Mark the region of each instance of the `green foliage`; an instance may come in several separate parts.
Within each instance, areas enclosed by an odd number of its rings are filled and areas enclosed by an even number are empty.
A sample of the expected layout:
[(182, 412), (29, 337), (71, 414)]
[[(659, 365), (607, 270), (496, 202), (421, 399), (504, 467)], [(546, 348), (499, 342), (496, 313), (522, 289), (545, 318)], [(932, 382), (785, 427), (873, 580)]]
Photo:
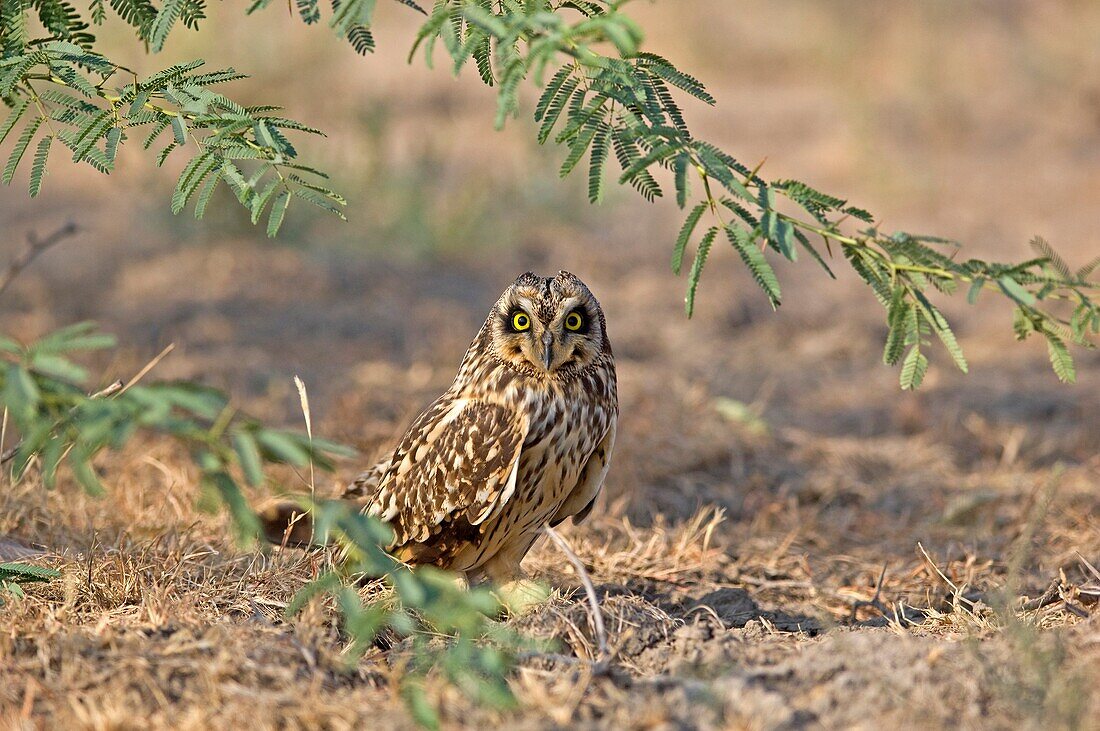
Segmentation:
[[(341, 548), (342, 562), (301, 589), (288, 606), (287, 613), (291, 617), (320, 595), (332, 596), (342, 616), (350, 659), (356, 659), (385, 635), (390, 641), (405, 637), (412, 645), (411, 659), (402, 680), (401, 693), (415, 719), (428, 728), (437, 728), (440, 722), (437, 710), (429, 702), (423, 688), (435, 673), (478, 702), (505, 709), (515, 704), (506, 679), (514, 661), (514, 651), (526, 643), (491, 618), (505, 611), (499, 600), (486, 588), (463, 589), (456, 576), (430, 567), (410, 568), (379, 548), (392, 540), (392, 532), (384, 523), (356, 511), (337, 501), (312, 505), (315, 529), (322, 540), (332, 538)], [(353, 587), (367, 582), (375, 596), (367, 603)]]
[(323, 469), (331, 469), (333, 456), (351, 452), (345, 447), (293, 431), (271, 429), (238, 411), (222, 392), (183, 381), (113, 387), (88, 397), (84, 385), (89, 373), (69, 358), (75, 353), (114, 347), (114, 338), (96, 331), (91, 323), (81, 323), (54, 332), (27, 346), (0, 336), (0, 394), (10, 422), (20, 437), (18, 445), (2, 455), (16, 481), (36, 464), (47, 488), (55, 488), (60, 467), (67, 466), (76, 481), (90, 494), (105, 492), (92, 460), (103, 450), (119, 450), (137, 431), (167, 436), (185, 445), (200, 469), (203, 491), (203, 505), (213, 510), (224, 504), (231, 512), (242, 542), (257, 535), (257, 523), (232, 473), (239, 468), (251, 485), (261, 483), (264, 463), (282, 463), (304, 468), (311, 463)]
[(22, 563), (0, 563), (0, 605), (4, 604), (2, 596), (6, 594), (18, 599), (25, 596), (21, 584), (41, 582), (48, 582), (60, 576), (60, 572), (53, 569)]
[[(649, 202), (663, 197), (669, 184), (687, 217), (673, 249), (673, 270), (679, 274), (686, 251), (695, 243), (695, 265), (689, 269), (685, 307), (690, 316), (713, 240), (706, 237), (717, 226), (775, 308), (782, 302), (775, 259), (795, 262), (803, 251), (829, 274), (834, 245), (884, 307), (889, 330), (884, 361), (897, 364), (905, 347), (910, 348), (908, 379), (903, 365), (903, 385), (915, 386), (926, 364), (917, 330), (935, 334), (957, 367), (966, 372), (968, 365), (949, 323), (929, 299), (932, 290), (950, 296), (964, 283), (972, 303), (984, 289), (1000, 293), (1020, 308), (1017, 333), (1039, 332), (1046, 338), (1057, 377), (1071, 382), (1075, 374), (1067, 343), (1091, 347), (1100, 326), (1095, 263), (1074, 272), (1046, 242), (1036, 239), (1037, 259), (1013, 264), (957, 259), (957, 245), (942, 239), (879, 231), (870, 213), (797, 180), (770, 181), (720, 148), (692, 134), (677, 95), (715, 105), (703, 83), (662, 56), (642, 50), (642, 30), (620, 10), (625, 0), (435, 0), (430, 12), (413, 0), (396, 1), (426, 15), (409, 57), (422, 49), (429, 66), (442, 45), (456, 73), (472, 61), (481, 80), (498, 90), (497, 126), (519, 111), (519, 88), (529, 79), (544, 88), (534, 108), (538, 142), (564, 146), (561, 175), (571, 174), (587, 156), (588, 194), (594, 204), (605, 199), (608, 163), (618, 163), (618, 183), (631, 186)], [(158, 166), (181, 147), (192, 150), (172, 196), (172, 210), (179, 213), (193, 200), (195, 216), (202, 217), (219, 182), (229, 186), (256, 224), (265, 216), (268, 235), (276, 235), (294, 198), (341, 216), (346, 200), (324, 186), (324, 173), (300, 164), (285, 131), (321, 134), (306, 125), (276, 116), (274, 107), (243, 107), (210, 88), (240, 77), (232, 70), (200, 74), (198, 61), (177, 65), (143, 80), (96, 52), (89, 22), (66, 0), (43, 3), (0, 0), (0, 94), (11, 111), (0, 127), (0, 143), (19, 127), (1, 176), (9, 184), (37, 137), (28, 184), (32, 196), (40, 194), (54, 138), (71, 151), (73, 159), (108, 174), (114, 167), (118, 146), (130, 138), (133, 128), (143, 127), (145, 148), (159, 143)], [(164, 0), (158, 8), (147, 0), (110, 0), (107, 5), (152, 51), (159, 51), (175, 27), (195, 28), (204, 15), (204, 0)], [(375, 49), (372, 24), (377, 0), (332, 0), (327, 25), (363, 55)], [(294, 0), (297, 17), (309, 25), (321, 22), (323, 12), (318, 0)], [(91, 24), (103, 24), (108, 8), (99, 0), (90, 7)], [(32, 39), (27, 27), (32, 11), (49, 35)], [(268, 7), (272, 0), (253, 0), (249, 13)], [(914, 315), (898, 318), (899, 298)], [(704, 214), (715, 220), (696, 232)], [(122, 76), (129, 83), (107, 83)]]
[[(72, 162), (84, 163), (107, 175), (114, 169), (119, 146), (140, 134), (145, 148), (162, 144), (155, 163), (161, 167), (176, 150), (190, 151), (172, 197), (172, 211), (179, 214), (198, 193), (194, 213), (201, 218), (219, 182), (229, 187), (255, 223), (266, 214), (268, 235), (276, 235), (292, 197), (342, 217), (345, 198), (324, 186), (327, 175), (302, 163), (286, 132), (321, 135), (321, 131), (279, 115), (277, 107), (243, 106), (214, 89), (218, 86), (244, 77), (231, 69), (207, 72), (201, 59), (172, 66), (144, 79), (92, 49), (93, 38), (77, 12), (63, 2), (35, 4), (41, 23), (55, 35), (51, 38), (30, 40), (20, 30), (31, 7), (16, 0), (4, 0), (4, 25), (0, 27), (0, 97), (11, 110), (0, 127), (0, 144), (17, 128), (21, 129), (9, 153), (0, 180), (10, 185), (32, 142), (38, 139), (28, 177), (31, 197), (40, 194), (54, 141), (69, 149)], [(157, 10), (139, 0), (116, 0), (110, 5), (154, 51), (160, 49), (177, 20), (192, 27), (202, 15), (202, 3), (168, 0)]]
[[(98, 331), (88, 322), (54, 332), (26, 346), (0, 335), (0, 392), (10, 428), (17, 434), (18, 443), (1, 457), (14, 481), (36, 468), (47, 488), (54, 490), (63, 467), (91, 495), (107, 493), (93, 460), (104, 450), (118, 450), (137, 432), (170, 437), (187, 448), (200, 472), (200, 507), (212, 511), (225, 507), (241, 543), (251, 542), (259, 533), (259, 525), (239, 483), (262, 485), (267, 463), (331, 469), (333, 456), (352, 454), (349, 449), (309, 434), (270, 428), (243, 414), (219, 391), (183, 381), (125, 386), (120, 382), (90, 396), (85, 392), (88, 372), (70, 358), (77, 353), (114, 347), (115, 339)], [(504, 611), (500, 601), (485, 588), (465, 590), (451, 574), (428, 567), (412, 570), (381, 549), (393, 538), (387, 526), (337, 501), (314, 507), (315, 527), (320, 538), (331, 537), (341, 544), (343, 560), (301, 590), (287, 610), (292, 615), (314, 597), (326, 593), (335, 599), (349, 643), (349, 658), (357, 658), (383, 636), (406, 639), (412, 645), (401, 691), (415, 717), (426, 727), (438, 727), (438, 714), (423, 691), (429, 678), (442, 678), (482, 703), (505, 709), (514, 702), (506, 680), (521, 640), (491, 619)], [(50, 580), (58, 572), (24, 564), (0, 564), (0, 592), (21, 597), (20, 583)], [(386, 596), (365, 603), (354, 587), (368, 578), (386, 589)]]
[[(781, 288), (773, 260), (797, 261), (801, 250), (833, 277), (829, 263), (835, 245), (884, 307), (889, 331), (883, 359), (891, 366), (900, 362), (902, 387), (917, 388), (927, 370), (928, 337), (934, 334), (960, 371), (970, 367), (949, 323), (929, 297), (933, 290), (948, 296), (967, 283), (971, 302), (984, 290), (1000, 292), (1017, 306), (1017, 334), (1037, 332), (1046, 337), (1054, 371), (1065, 382), (1076, 377), (1067, 342), (1090, 348), (1100, 328), (1100, 306), (1094, 297), (1100, 283), (1090, 278), (1100, 261), (1074, 272), (1044, 241), (1036, 240), (1037, 259), (1014, 264), (957, 259), (957, 244), (941, 238), (878, 231), (870, 213), (797, 180), (768, 181), (719, 147), (693, 136), (674, 94), (681, 93), (707, 104), (716, 103), (701, 82), (661, 56), (641, 50), (641, 31), (621, 10), (622, 1), (561, 2), (550, 0), (492, 3), (479, 0), (438, 0), (417, 37), (416, 47), (424, 47), (430, 64), (436, 43), (441, 42), (458, 70), (470, 60), (473, 48), (491, 51), (492, 74), (478, 61), (478, 74), (499, 86), (498, 125), (516, 110), (519, 84), (529, 78), (542, 85), (550, 67), (554, 67), (533, 110), (539, 143), (552, 141), (566, 148), (561, 174), (568, 175), (589, 155), (589, 198), (596, 203), (604, 198), (603, 176), (610, 145), (621, 171), (618, 182), (634, 187), (649, 202), (662, 197), (670, 179), (678, 206), (688, 212), (673, 249), (672, 268), (679, 275), (691, 242), (697, 242), (693, 266), (689, 269), (685, 308), (692, 315), (700, 280), (716, 237), (722, 231), (774, 308), (781, 304)], [(714, 221), (699, 232), (701, 219), (708, 214)], [(851, 219), (865, 226), (851, 232)]]

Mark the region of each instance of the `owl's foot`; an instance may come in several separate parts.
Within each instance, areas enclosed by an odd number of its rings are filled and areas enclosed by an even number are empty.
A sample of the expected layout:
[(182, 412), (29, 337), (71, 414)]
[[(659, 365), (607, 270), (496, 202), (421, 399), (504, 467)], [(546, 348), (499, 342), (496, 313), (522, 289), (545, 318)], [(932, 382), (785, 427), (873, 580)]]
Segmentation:
[(529, 613), (547, 601), (550, 596), (550, 588), (547, 584), (529, 579), (517, 579), (505, 583), (493, 589), (493, 594), (502, 604), (508, 616), (513, 617), (520, 617)]

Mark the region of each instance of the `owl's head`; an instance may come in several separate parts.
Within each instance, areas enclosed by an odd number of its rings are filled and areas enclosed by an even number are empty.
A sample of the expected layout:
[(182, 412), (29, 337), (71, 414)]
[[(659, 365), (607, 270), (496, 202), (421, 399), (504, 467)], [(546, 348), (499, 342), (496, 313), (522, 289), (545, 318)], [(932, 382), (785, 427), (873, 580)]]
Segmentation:
[(502, 294), (490, 316), (488, 323), (495, 352), (499, 359), (523, 372), (542, 374), (554, 377), (580, 372), (597, 360), (601, 354), (610, 352), (610, 345), (606, 335), (604, 315), (598, 302), (584, 283), (572, 274), (562, 271), (556, 277), (541, 277), (529, 272), (522, 275)]

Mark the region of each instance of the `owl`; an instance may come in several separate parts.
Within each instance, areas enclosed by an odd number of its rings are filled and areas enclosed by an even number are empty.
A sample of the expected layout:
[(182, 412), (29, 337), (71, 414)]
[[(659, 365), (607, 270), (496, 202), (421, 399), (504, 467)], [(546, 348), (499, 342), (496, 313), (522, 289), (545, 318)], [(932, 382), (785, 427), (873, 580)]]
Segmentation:
[[(520, 563), (546, 525), (555, 526), (570, 516), (575, 524), (588, 516), (605, 480), (616, 435), (618, 404), (615, 366), (602, 309), (588, 288), (578, 277), (563, 271), (554, 277), (541, 277), (529, 272), (518, 277), (500, 296), (464, 356), (453, 384), (416, 418), (393, 450), (376, 466), (356, 478), (346, 497), (362, 499), (365, 511), (389, 523), (395, 537), (388, 550), (398, 559), (414, 565), (432, 565), (464, 574), (472, 582), (508, 583), (521, 578)], [(269, 536), (278, 541), (286, 524), (284, 515), (266, 514)]]

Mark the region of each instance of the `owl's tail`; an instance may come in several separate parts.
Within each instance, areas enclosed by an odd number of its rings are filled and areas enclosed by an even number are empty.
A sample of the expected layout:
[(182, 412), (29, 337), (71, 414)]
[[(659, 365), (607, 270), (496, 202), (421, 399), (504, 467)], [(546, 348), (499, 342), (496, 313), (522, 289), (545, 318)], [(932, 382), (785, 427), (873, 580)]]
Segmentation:
[[(331, 542), (325, 538), (316, 536), (312, 517), (299, 502), (283, 498), (273, 500), (256, 510), (266, 540), (275, 545), (301, 547), (325, 545)], [(339, 500), (359, 511), (363, 510), (372, 500), (377, 491), (383, 474), (390, 463), (391, 458), (387, 457), (366, 471), (358, 475), (345, 490)]]
[(322, 545), (326, 542), (315, 537), (312, 517), (300, 503), (287, 500), (275, 500), (256, 510), (265, 539), (275, 545), (295, 547), (308, 547), (312, 545)]
[[(332, 544), (332, 540), (327, 536), (317, 535), (312, 515), (301, 502), (282, 498), (275, 498), (257, 508), (256, 512), (265, 539), (275, 545), (302, 548)], [(369, 502), (370, 498), (356, 497), (354, 492), (350, 491), (336, 501), (345, 505), (356, 511), (362, 511)]]

